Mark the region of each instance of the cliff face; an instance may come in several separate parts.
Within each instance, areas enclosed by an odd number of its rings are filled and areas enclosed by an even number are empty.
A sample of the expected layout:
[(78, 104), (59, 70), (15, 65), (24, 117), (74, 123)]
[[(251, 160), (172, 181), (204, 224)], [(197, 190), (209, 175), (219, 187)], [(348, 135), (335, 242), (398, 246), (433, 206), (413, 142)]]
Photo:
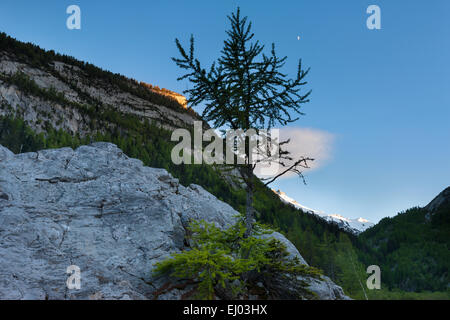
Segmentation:
[(8, 52), (0, 47), (0, 115), (11, 115), (20, 116), (37, 132), (45, 131), (45, 127), (49, 125), (57, 129), (62, 129), (68, 132), (77, 133), (82, 136), (98, 128), (113, 130), (116, 123), (108, 118), (113, 110), (121, 117), (135, 117), (143, 121), (145, 119), (156, 122), (168, 129), (183, 127), (191, 127), (198, 116), (192, 111), (187, 109), (186, 100), (182, 95), (166, 90), (156, 90), (127, 78), (109, 73), (93, 67), (72, 63), (69, 58), (67, 62), (49, 59), (48, 54), (43, 53), (48, 61), (39, 65), (33, 64), (28, 57), (17, 54), (14, 50)]
[[(67, 148), (15, 155), (0, 145), (0, 299), (181, 299), (190, 288), (173, 288), (165, 286), (167, 279), (153, 277), (152, 272), (155, 263), (175, 252), (186, 249), (186, 229), (189, 219), (212, 221), (221, 228), (233, 223), (237, 212), (195, 184), (185, 188), (164, 170), (146, 167), (138, 160), (129, 158), (112, 143), (96, 143), (73, 150)], [(347, 299), (342, 290), (327, 278), (320, 279), (301, 278), (320, 299)], [(81, 290), (67, 289), (66, 282), (69, 275), (65, 273), (69, 265), (79, 266), (81, 273)], [(279, 298), (295, 296), (298, 292), (293, 283), (279, 283), (268, 289), (276, 291)], [(273, 233), (272, 236), (285, 243), (290, 254), (305, 263), (297, 249), (280, 233)]]
[(450, 187), (448, 187), (444, 190), (429, 203), (425, 208), (426, 209), (431, 213), (432, 213), (441, 209), (444, 209), (450, 207)]

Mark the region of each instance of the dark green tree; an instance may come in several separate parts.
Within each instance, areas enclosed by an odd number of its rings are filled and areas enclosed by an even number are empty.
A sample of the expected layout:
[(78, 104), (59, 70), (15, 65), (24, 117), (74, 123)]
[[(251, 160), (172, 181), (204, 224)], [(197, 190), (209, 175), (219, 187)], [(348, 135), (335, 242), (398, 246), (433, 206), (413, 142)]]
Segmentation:
[[(268, 130), (277, 125), (284, 125), (298, 120), (291, 115), (301, 115), (300, 106), (309, 101), (308, 97), (312, 91), (301, 94), (300, 89), (308, 83), (304, 80), (310, 69), (303, 70), (300, 59), (295, 79), (290, 79), (281, 72), (287, 57), (278, 57), (273, 43), (269, 55), (263, 53), (265, 46), (253, 40), (254, 35), (251, 31), (251, 22), (247, 22), (247, 17), (241, 17), (239, 8), (228, 18), (231, 24), (231, 29), (226, 32), (229, 38), (225, 40), (221, 55), (211, 66), (208, 71), (202, 67), (201, 63), (194, 55), (194, 39), (191, 35), (189, 54), (176, 38), (176, 42), (181, 58), (171, 58), (178, 66), (187, 72), (177, 80), (187, 79), (193, 84), (192, 88), (184, 91), (191, 106), (196, 106), (203, 103), (205, 107), (201, 118), (211, 123), (216, 128), (227, 128), (246, 132), (251, 129), (255, 130), (258, 135), (263, 129)], [(258, 161), (252, 161), (251, 157), (252, 153), (249, 142), (251, 137), (244, 135), (245, 149), (244, 162), (232, 166), (239, 169), (241, 178), (245, 182), (247, 195), (246, 206), (246, 238), (251, 234), (254, 214), (253, 203), (253, 195), (256, 182), (254, 172), (257, 162), (263, 162), (268, 160), (263, 158)], [(285, 148), (289, 140), (283, 141), (270, 141), (270, 135), (267, 140), (277, 145), (278, 162), (282, 168), (278, 174), (263, 180), (266, 185), (273, 182), (279, 177), (289, 172), (297, 173), (303, 180), (302, 168), (307, 168), (310, 158), (293, 159)]]

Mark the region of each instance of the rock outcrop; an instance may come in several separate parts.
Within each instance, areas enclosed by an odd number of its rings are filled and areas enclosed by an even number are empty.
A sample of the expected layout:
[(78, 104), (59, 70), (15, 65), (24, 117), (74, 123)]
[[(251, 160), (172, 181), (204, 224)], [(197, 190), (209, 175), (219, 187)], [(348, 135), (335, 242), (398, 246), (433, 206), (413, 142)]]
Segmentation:
[(295, 200), (286, 195), (287, 194), (280, 190), (271, 190), (278, 195), (281, 201), (292, 206), (297, 209), (304, 213), (314, 215), (319, 218), (331, 224), (333, 224), (340, 228), (341, 230), (357, 235), (374, 226), (375, 224), (363, 218), (358, 218), (350, 219), (345, 217), (338, 214), (328, 214), (322, 211), (312, 209), (304, 206), (299, 203)]
[[(183, 186), (163, 169), (146, 168), (140, 160), (129, 158), (112, 143), (97, 143), (74, 150), (65, 148), (16, 155), (0, 145), (0, 299), (181, 299), (187, 289), (163, 287), (168, 279), (153, 277), (152, 272), (153, 264), (186, 247), (186, 228), (190, 219), (203, 219), (222, 227), (232, 224), (237, 212), (228, 205), (220, 201), (197, 185)], [(321, 299), (346, 299), (342, 289), (325, 277), (321, 280), (307, 278), (303, 279)], [(66, 282), (69, 276), (66, 272), (70, 265), (79, 266), (81, 273), (81, 289), (68, 289)], [(273, 233), (274, 237), (285, 243), (291, 255), (297, 256), (305, 263), (297, 249), (281, 234)], [(286, 288), (290, 293), (295, 292), (296, 288)], [(289, 294), (283, 293), (279, 296), (290, 298)]]
[(432, 213), (438, 210), (443, 207), (449, 207), (450, 205), (450, 187), (448, 187), (444, 190), (437, 196), (424, 208), (428, 210), (428, 212)]

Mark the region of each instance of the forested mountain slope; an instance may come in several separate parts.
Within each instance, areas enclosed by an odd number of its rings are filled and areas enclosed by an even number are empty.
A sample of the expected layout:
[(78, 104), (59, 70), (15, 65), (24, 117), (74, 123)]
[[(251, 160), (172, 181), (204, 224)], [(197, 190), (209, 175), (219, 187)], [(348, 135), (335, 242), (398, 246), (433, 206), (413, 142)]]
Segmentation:
[(450, 187), (441, 192), (430, 204), (423, 208), (416, 207), (405, 211), (392, 218), (384, 218), (374, 227), (362, 233), (358, 240), (364, 242), (374, 250), (372, 255), (361, 254), (363, 261), (368, 262), (376, 259), (381, 267), (383, 281), (391, 288), (396, 287), (406, 291), (446, 291), (450, 286), (450, 277), (449, 273), (450, 263)]

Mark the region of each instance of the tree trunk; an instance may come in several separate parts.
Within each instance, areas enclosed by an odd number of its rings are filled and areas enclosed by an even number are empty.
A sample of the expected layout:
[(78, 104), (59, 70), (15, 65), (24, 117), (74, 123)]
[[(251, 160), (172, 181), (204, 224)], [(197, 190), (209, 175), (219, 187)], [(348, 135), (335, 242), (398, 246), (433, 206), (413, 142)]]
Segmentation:
[(244, 238), (248, 238), (252, 235), (253, 225), (254, 216), (253, 201), (253, 178), (252, 176), (253, 174), (251, 165), (247, 167), (247, 176), (248, 182), (247, 180), (246, 201), (246, 213), (245, 217), (246, 231), (244, 235)]

